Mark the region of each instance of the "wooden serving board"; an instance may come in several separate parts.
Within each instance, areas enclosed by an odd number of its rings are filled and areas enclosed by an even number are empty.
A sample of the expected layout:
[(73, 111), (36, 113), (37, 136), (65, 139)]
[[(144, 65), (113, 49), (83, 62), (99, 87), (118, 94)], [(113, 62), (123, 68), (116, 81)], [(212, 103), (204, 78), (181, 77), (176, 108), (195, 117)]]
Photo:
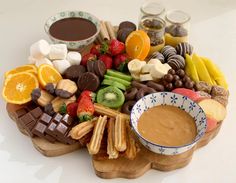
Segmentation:
[[(218, 133), (222, 124), (222, 122), (217, 125), (215, 129), (205, 134), (199, 142), (191, 149), (182, 154), (169, 156), (157, 154), (150, 151), (142, 145), (140, 143), (140, 151), (137, 156), (134, 160), (129, 160), (124, 157), (119, 158), (114, 160), (99, 160), (93, 157), (93, 166), (95, 170), (97, 176), (108, 179), (120, 177), (125, 178), (136, 178), (142, 175), (150, 169), (154, 169), (164, 171), (169, 171), (184, 167), (189, 164), (196, 149), (197, 149), (208, 144)], [(79, 149), (84, 146), (78, 143), (71, 145), (66, 145), (58, 142), (54, 143), (51, 143), (44, 139), (37, 137), (31, 138), (31, 139), (34, 146), (39, 152), (46, 156), (52, 157), (61, 155), (69, 153)], [(27, 133), (20, 127), (15, 115), (15, 111), (21, 106), (12, 104), (7, 104), (6, 108), (9, 116), (13, 121), (15, 121), (18, 128), (23, 134), (27, 135)]]

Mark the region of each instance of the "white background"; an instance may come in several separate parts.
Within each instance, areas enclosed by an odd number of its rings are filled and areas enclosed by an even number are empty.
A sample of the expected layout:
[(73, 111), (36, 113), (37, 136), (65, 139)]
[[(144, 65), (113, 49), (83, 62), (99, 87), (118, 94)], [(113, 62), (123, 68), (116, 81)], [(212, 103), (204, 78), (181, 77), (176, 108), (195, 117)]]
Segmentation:
[[(236, 182), (236, 117), (235, 119), (236, 99), (235, 95), (236, 89), (236, 20), (236, 0), (165, 0), (165, 5), (167, 9), (181, 9), (192, 15), (191, 38), (191, 42), (194, 46), (197, 53), (211, 58), (218, 64), (225, 74), (228, 80), (231, 94), (228, 107), (228, 113), (220, 132), (216, 138), (205, 147), (195, 152), (191, 163), (185, 168), (170, 172), (163, 172), (152, 170), (141, 177), (132, 181), (139, 182), (160, 182), (164, 183), (177, 182), (198, 182), (217, 183), (225, 182), (227, 183)], [(1, 88), (3, 81), (3, 73), (9, 69), (27, 63), (27, 59), (29, 52), (29, 48), (32, 43), (42, 38), (48, 39), (43, 29), (45, 20), (50, 16), (58, 12), (65, 10), (83, 10), (91, 13), (104, 20), (111, 20), (114, 25), (124, 20), (130, 20), (136, 22), (139, 14), (139, 8), (142, 3), (141, 0), (71, 0), (0, 0), (0, 68)], [(89, 182), (123, 182), (127, 180), (123, 179), (104, 180), (96, 176), (91, 163), (91, 159), (86, 150), (80, 150), (63, 156), (52, 158), (45, 157), (35, 150), (29, 139), (18, 131), (15, 125), (9, 118), (5, 110), (5, 103), (1, 97), (0, 104), (1, 111), (0, 120), (0, 183), (17, 182), (33, 183), (44, 182), (68, 182), (72, 183)]]

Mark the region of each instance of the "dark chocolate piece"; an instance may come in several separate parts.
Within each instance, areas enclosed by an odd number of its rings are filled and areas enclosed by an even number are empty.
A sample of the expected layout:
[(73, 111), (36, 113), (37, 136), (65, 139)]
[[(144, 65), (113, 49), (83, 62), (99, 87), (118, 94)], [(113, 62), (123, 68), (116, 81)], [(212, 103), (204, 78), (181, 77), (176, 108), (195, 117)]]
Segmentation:
[(132, 28), (121, 28), (123, 29), (119, 29), (117, 33), (117, 40), (121, 41), (121, 42), (125, 43), (126, 40), (130, 33), (134, 31)]
[(87, 72), (83, 74), (79, 79), (77, 83), (78, 87), (81, 91), (85, 90), (89, 90), (94, 92), (95, 91), (97, 90), (100, 84), (100, 82), (98, 76), (93, 73), (89, 72)]
[(44, 111), (51, 116), (52, 116), (56, 113), (55, 112), (51, 103), (49, 104), (44, 107)]
[(57, 124), (60, 122), (63, 116), (61, 114), (57, 113), (53, 116), (52, 122), (56, 123)]
[(101, 78), (105, 75), (106, 71), (106, 67), (104, 63), (105, 62), (103, 62), (100, 60), (96, 60), (94, 64), (94, 71), (97, 76)]
[(68, 128), (65, 124), (61, 123), (60, 123), (56, 126), (55, 130), (55, 134), (58, 136), (59, 136), (60, 139), (60, 136), (64, 136), (66, 133), (68, 129)]
[(44, 134), (47, 127), (45, 124), (38, 122), (35, 126), (32, 131), (32, 133), (38, 136), (39, 137), (44, 138), (45, 134)]
[(61, 122), (68, 126), (71, 126), (73, 122), (73, 119), (67, 114), (65, 114), (62, 119)]
[(133, 23), (129, 21), (124, 21), (119, 24), (119, 29), (118, 27), (119, 30), (125, 28), (129, 28), (133, 30), (134, 32), (136, 29), (136, 25)]
[(26, 108), (22, 107), (24, 108), (21, 108), (15, 111), (15, 115), (16, 119), (20, 118), (21, 117), (27, 113), (28, 112)]
[(30, 112), (34, 118), (38, 119), (43, 113), (42, 109), (39, 107), (36, 108), (31, 111)]
[(90, 72), (94, 73), (94, 64), (95, 62), (91, 60), (88, 60), (87, 63), (87, 71)]
[(19, 120), (23, 127), (26, 128), (28, 124), (32, 122), (36, 122), (35, 118), (29, 113), (28, 113), (24, 115), (19, 119)]
[(52, 83), (48, 83), (45, 87), (45, 90), (49, 93), (53, 95), (55, 94), (56, 84)]
[(57, 124), (53, 122), (51, 122), (48, 127), (45, 131), (45, 132), (51, 136), (54, 136), (52, 137), (56, 138), (56, 134), (54, 133), (55, 127), (56, 129)]
[(46, 125), (48, 125), (50, 122), (52, 118), (51, 116), (45, 113), (43, 113), (40, 118), (38, 122), (40, 122)]
[(64, 77), (67, 79), (68, 79), (72, 80), (76, 82), (82, 74), (86, 72), (86, 68), (82, 65), (73, 65), (69, 67), (69, 69), (68, 67), (64, 73)]

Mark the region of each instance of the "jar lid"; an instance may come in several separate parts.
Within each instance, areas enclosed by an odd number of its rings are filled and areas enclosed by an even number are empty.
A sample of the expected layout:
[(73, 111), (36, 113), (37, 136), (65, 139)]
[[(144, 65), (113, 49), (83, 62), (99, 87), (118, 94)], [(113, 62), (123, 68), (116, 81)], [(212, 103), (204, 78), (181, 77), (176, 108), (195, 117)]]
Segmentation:
[(166, 20), (170, 22), (170, 23), (177, 24), (183, 24), (187, 22), (191, 19), (190, 15), (189, 15), (186, 13), (180, 10), (171, 10), (173, 11), (168, 11), (166, 15)]
[(141, 6), (141, 12), (146, 15), (152, 15), (154, 16), (161, 15), (163, 12), (164, 14), (165, 8), (161, 3), (158, 3), (154, 1), (149, 1), (145, 3)]

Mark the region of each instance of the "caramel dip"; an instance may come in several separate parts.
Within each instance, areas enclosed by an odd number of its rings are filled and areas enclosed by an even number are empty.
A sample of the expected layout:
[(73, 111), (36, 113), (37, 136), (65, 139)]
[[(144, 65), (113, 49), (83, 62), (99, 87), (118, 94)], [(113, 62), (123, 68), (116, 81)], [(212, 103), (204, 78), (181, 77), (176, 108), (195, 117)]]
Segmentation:
[(139, 119), (138, 124), (138, 130), (142, 137), (143, 137), (149, 141), (155, 143), (159, 145), (168, 146), (180, 146), (191, 143), (195, 138), (197, 134), (197, 129), (193, 118), (186, 112), (174, 106), (166, 105), (160, 105), (149, 109), (142, 114)]

